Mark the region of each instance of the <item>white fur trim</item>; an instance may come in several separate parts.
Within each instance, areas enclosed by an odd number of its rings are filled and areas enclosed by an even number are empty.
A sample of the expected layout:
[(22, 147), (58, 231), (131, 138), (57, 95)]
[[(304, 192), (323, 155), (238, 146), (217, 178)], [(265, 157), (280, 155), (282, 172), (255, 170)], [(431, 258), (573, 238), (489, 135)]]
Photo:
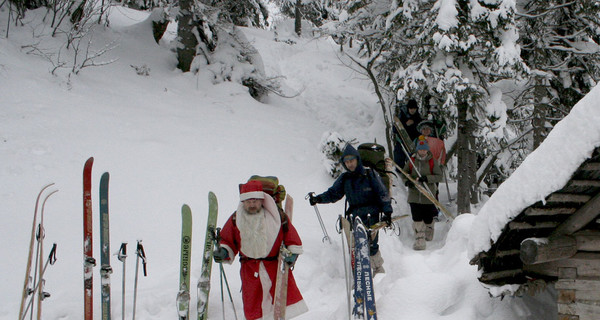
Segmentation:
[(265, 318), (265, 315), (273, 315), (274, 313), (273, 305), (271, 304), (272, 298), (270, 294), (270, 289), (273, 284), (270, 279), (268, 272), (267, 272), (263, 262), (261, 261), (259, 265), (259, 276), (262, 288), (263, 295), (261, 307), (262, 311), (262, 317)]
[(246, 227), (245, 223), (244, 214), (246, 214), (243, 204), (240, 202), (237, 212), (238, 216), (236, 221), (238, 229), (240, 230), (241, 242), (241, 246), (240, 251), (247, 256), (254, 259), (265, 258), (271, 250), (278, 236), (281, 226), (281, 220), (277, 206), (271, 196), (265, 195), (262, 212), (263, 212), (265, 220), (264, 234), (266, 237), (266, 251), (264, 255), (256, 256), (252, 254), (253, 248), (248, 248), (247, 253), (244, 249), (247, 244), (242, 235), (241, 230)]
[(228, 251), (228, 255), (229, 259), (228, 260), (224, 260), (223, 263), (232, 264), (234, 260), (234, 256), (233, 251), (228, 245), (224, 244), (220, 244), (220, 246), (224, 248)]
[(262, 191), (254, 191), (252, 192), (248, 192), (240, 194), (240, 201), (244, 201), (250, 199), (264, 199), (264, 192)]
[(308, 308), (304, 300), (301, 300), (296, 303), (291, 305), (286, 306), (286, 319), (290, 319), (300, 315), (308, 311)]
[(290, 245), (286, 247), (290, 252), (294, 254), (298, 254), (298, 255), (303, 253), (303, 249), (302, 246), (294, 245)]

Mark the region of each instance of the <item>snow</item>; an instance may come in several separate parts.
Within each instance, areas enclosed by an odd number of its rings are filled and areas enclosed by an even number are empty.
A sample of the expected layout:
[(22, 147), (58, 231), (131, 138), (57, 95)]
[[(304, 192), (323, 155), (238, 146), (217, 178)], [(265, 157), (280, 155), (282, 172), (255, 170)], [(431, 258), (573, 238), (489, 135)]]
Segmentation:
[[(25, 27), (11, 26), (6, 39), (7, 11), (0, 12), (0, 95), (2, 103), (0, 114), (0, 206), (4, 222), (1, 227), (0, 270), (4, 280), (0, 290), (0, 319), (15, 319), (18, 313), (35, 199), (41, 187), (52, 181), (57, 183), (46, 191), (61, 190), (45, 204), (46, 248), (57, 242), (57, 262), (46, 270), (45, 290), (53, 295), (43, 302), (45, 319), (81, 319), (83, 311), (82, 222), (82, 171), (85, 160), (94, 156), (92, 202), (94, 213), (94, 256), (99, 258), (98, 185), (102, 172), (111, 172), (109, 205), (112, 255), (112, 316), (121, 319), (121, 283), (126, 280), (126, 318), (132, 315), (136, 268), (135, 243), (142, 239), (148, 262), (148, 277), (139, 271), (136, 313), (137, 319), (173, 319), (176, 315), (180, 253), (181, 204), (190, 204), (194, 219), (191, 274), (192, 285), (199, 281), (209, 190), (216, 193), (220, 206), (219, 227), (238, 206), (238, 185), (253, 174), (277, 176), (296, 201), (294, 222), (303, 240), (305, 253), (300, 257), (293, 272), (310, 310), (297, 319), (346, 319), (346, 301), (341, 239), (335, 229), (337, 216), (343, 212), (344, 202), (319, 207), (332, 244), (322, 242), (323, 235), (313, 209), (303, 198), (309, 191), (322, 192), (334, 182), (324, 168), (319, 146), (324, 132), (336, 132), (346, 139), (357, 138), (359, 142), (385, 141), (381, 112), (368, 81), (345, 66), (336, 44), (328, 38), (297, 38), (290, 34), (296, 45), (273, 41), (272, 31), (243, 29), (248, 39), (259, 49), (268, 76), (280, 76), (286, 93), (302, 92), (297, 98), (285, 99), (272, 95), (265, 104), (253, 100), (242, 85), (227, 82), (213, 85), (207, 73), (183, 74), (175, 68), (176, 60), (167, 40), (157, 45), (151, 36), (146, 14), (113, 6), (108, 29), (98, 25), (93, 44), (99, 48), (114, 42), (119, 45), (102, 57), (102, 61), (118, 60), (105, 66), (84, 68), (75, 76), (60, 68), (54, 76), (47, 56), (25, 54), (47, 25), (41, 22), (44, 11), (28, 11)], [(492, 299), (477, 279), (478, 271), (468, 263), (467, 245), (472, 223), (483, 230), (473, 240), (486, 238), (520, 206), (541, 198), (553, 186), (558, 186), (599, 141), (598, 132), (588, 133), (600, 120), (592, 104), (578, 106), (567, 123), (580, 122), (581, 126), (562, 124), (554, 130), (571, 136), (570, 140), (539, 149), (563, 150), (542, 170), (538, 170), (540, 156), (533, 155), (519, 175), (502, 186), (497, 199), (487, 203), (480, 218), (470, 214), (458, 216), (451, 226), (443, 222), (436, 223), (436, 234), (427, 251), (413, 252), (410, 219), (400, 219), (400, 237), (391, 232), (379, 234), (386, 273), (373, 278), (379, 319), (541, 319), (540, 312), (553, 301), (526, 301), (522, 299)], [(219, 268), (213, 267), (208, 319), (221, 319)], [(238, 314), (242, 314), (238, 261), (225, 267)], [(409, 213), (404, 187), (394, 189), (395, 215)], [(100, 267), (94, 267), (94, 315), (100, 317)], [(124, 264), (116, 259), (121, 242), (129, 243), (125, 280), (122, 273)], [(63, 43), (60, 37), (42, 39), (39, 48), (57, 47)], [(505, 189), (519, 191), (524, 197), (505, 202)], [(597, 101), (598, 89), (585, 101)], [(136, 74), (136, 66), (148, 72), (147, 76)], [(226, 310), (227, 319), (233, 319), (232, 310)], [(481, 249), (482, 245), (471, 245), (471, 251)], [(69, 63), (69, 52), (60, 57)], [(449, 197), (442, 190), (441, 201)]]

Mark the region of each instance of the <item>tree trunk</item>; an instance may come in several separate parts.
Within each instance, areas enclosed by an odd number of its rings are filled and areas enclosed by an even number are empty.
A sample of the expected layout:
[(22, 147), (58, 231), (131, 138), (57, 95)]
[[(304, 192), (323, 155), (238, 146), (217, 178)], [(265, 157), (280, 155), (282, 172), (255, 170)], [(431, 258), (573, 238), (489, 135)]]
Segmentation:
[(468, 166), (469, 182), (471, 187), (470, 194), (470, 204), (478, 204), (480, 200), (479, 197), (479, 185), (477, 182), (477, 171), (478, 167), (477, 160), (477, 153), (473, 150), (476, 150), (476, 139), (473, 133), (475, 130), (476, 123), (472, 120), (468, 120), (468, 142), (469, 140), (468, 151), (469, 161)]
[(534, 91), (534, 95), (536, 103), (534, 103), (534, 107), (532, 123), (533, 131), (533, 151), (543, 142), (546, 133), (545, 124), (545, 109), (546, 109), (544, 101), (546, 100), (545, 94), (544, 79), (538, 79)]
[(301, 7), (302, 5), (301, 0), (296, 0), (295, 9), (295, 31), (298, 36), (301, 36), (302, 31), (301, 28)]
[(457, 167), (457, 179), (458, 183), (457, 190), (457, 213), (459, 214), (471, 212), (470, 200), (471, 188), (471, 184), (469, 170), (470, 157), (469, 138), (469, 126), (467, 118), (468, 108), (468, 104), (463, 101), (458, 103), (457, 133), (457, 156), (458, 160)]
[(193, 20), (193, 14), (192, 9), (193, 1), (189, 0), (180, 0), (180, 13), (177, 33), (178, 37), (179, 45), (177, 49), (178, 63), (178, 68), (184, 72), (190, 72), (191, 64), (196, 54), (196, 47), (198, 43), (193, 31), (195, 24)]

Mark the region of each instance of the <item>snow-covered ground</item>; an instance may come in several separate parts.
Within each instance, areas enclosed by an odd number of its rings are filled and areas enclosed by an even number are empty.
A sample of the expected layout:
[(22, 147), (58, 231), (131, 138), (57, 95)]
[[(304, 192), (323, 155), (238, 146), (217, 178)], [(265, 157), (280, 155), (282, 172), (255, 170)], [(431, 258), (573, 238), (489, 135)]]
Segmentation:
[[(3, 281), (0, 291), (0, 320), (17, 318), (23, 281), (35, 199), (40, 187), (50, 182), (57, 183), (49, 190), (60, 190), (45, 203), (45, 253), (53, 243), (58, 243), (57, 263), (47, 269), (45, 289), (53, 295), (44, 302), (44, 319), (81, 319), (83, 314), (82, 219), (82, 171), (84, 160), (93, 155), (94, 256), (98, 258), (98, 185), (102, 172), (110, 172), (110, 207), (111, 251), (116, 253), (121, 243), (128, 242), (126, 316), (131, 318), (136, 240), (142, 239), (148, 259), (148, 276), (139, 278), (136, 317), (140, 319), (172, 319), (176, 317), (175, 299), (178, 288), (180, 209), (185, 202), (193, 209), (192, 283), (196, 283), (200, 273), (200, 256), (203, 245), (208, 191), (214, 191), (219, 199), (219, 225), (223, 224), (238, 203), (238, 184), (254, 174), (278, 176), (296, 202), (294, 222), (304, 242), (305, 254), (301, 256), (293, 272), (310, 310), (297, 319), (347, 319), (341, 240), (334, 227), (338, 214), (343, 213), (344, 202), (319, 207), (333, 244), (323, 243), (318, 221), (304, 197), (309, 191), (322, 192), (334, 182), (323, 169), (319, 146), (323, 133), (333, 131), (362, 142), (385, 141), (381, 113), (367, 81), (341, 63), (337, 46), (329, 38), (295, 38), (280, 27), (278, 36), (295, 40), (295, 45), (274, 41), (272, 31), (244, 29), (249, 40), (260, 50), (268, 76), (280, 76), (288, 93), (303, 91), (297, 98), (285, 99), (272, 95), (265, 104), (250, 98), (245, 87), (234, 83), (210, 84), (207, 74), (183, 74), (175, 68), (176, 60), (167, 43), (155, 44), (144, 15), (115, 6), (111, 11), (111, 27), (98, 27), (93, 43), (98, 46), (115, 41), (120, 46), (108, 52), (101, 60), (119, 59), (108, 66), (86, 68), (69, 80), (61, 70), (56, 77), (50, 74), (51, 64), (39, 55), (26, 54), (46, 25), (40, 22), (44, 11), (27, 12), (26, 20), (34, 22), (18, 28), (12, 24), (6, 39), (7, 12), (0, 12), (0, 210), (3, 222), (0, 228), (0, 271)], [(409, 219), (400, 220), (401, 237), (389, 232), (379, 237), (387, 273), (374, 278), (379, 319), (541, 319), (554, 314), (550, 298), (542, 297), (541, 302), (516, 298), (492, 299), (477, 279), (478, 271), (468, 263), (467, 244), (474, 215), (462, 215), (450, 225), (437, 222), (437, 235), (426, 251), (413, 252)], [(122, 264), (113, 256), (113, 317), (121, 319), (121, 298)], [(208, 319), (222, 319), (218, 268), (214, 267)], [(238, 314), (242, 314), (238, 262), (225, 266)], [(395, 188), (395, 214), (409, 213), (404, 189)], [(99, 267), (94, 268), (95, 317), (100, 318), (99, 289)], [(50, 48), (63, 40), (59, 37), (38, 43), (37, 48)], [(149, 76), (138, 76), (133, 67), (149, 67)], [(226, 310), (226, 319), (233, 319), (233, 312)], [(440, 199), (447, 200), (444, 187)]]

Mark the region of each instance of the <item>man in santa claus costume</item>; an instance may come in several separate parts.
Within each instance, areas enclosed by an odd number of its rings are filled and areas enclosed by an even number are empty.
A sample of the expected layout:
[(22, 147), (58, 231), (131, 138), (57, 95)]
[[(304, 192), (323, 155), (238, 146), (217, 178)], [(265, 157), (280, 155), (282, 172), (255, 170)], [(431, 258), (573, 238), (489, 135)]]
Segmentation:
[[(283, 243), (292, 254), (286, 258), (285, 262), (293, 266), (299, 254), (303, 253), (301, 240), (293, 225), (286, 219), (282, 219), (275, 202), (271, 196), (263, 192), (262, 184), (258, 181), (250, 181), (240, 186), (240, 203), (237, 210), (232, 215), (225, 224), (220, 233), (221, 238), (219, 245), (213, 254), (215, 262), (219, 263), (223, 262), (231, 264), (235, 256), (239, 253), (241, 266), (240, 274), (242, 283), (242, 295), (245, 316), (247, 320), (262, 319), (273, 319), (273, 312), (274, 294), (280, 248)], [(292, 318), (303, 313), (308, 310), (290, 269), (288, 283), (286, 318)]]

